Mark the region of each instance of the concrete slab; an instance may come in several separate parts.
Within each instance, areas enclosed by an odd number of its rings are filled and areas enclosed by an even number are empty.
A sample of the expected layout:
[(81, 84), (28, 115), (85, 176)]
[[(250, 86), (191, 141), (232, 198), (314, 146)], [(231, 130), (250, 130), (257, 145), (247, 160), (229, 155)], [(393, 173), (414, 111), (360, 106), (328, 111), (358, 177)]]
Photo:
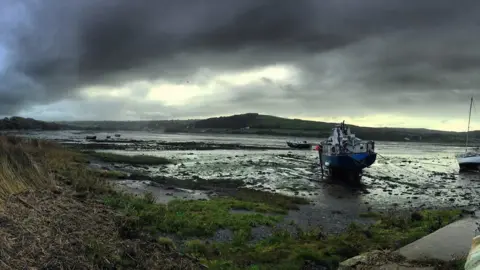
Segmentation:
[(476, 236), (479, 219), (475, 217), (470, 217), (455, 222), (444, 227), (408, 245), (403, 247), (396, 251), (401, 255), (407, 258), (407, 260), (419, 260), (427, 258), (445, 261), (449, 261), (455, 258), (459, 258), (467, 256), (472, 243), (472, 238)]

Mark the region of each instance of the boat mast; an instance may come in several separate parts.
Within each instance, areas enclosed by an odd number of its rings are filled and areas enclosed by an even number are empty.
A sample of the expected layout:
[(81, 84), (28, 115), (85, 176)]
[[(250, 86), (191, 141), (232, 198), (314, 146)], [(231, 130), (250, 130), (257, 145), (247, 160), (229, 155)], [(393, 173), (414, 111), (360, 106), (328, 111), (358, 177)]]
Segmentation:
[[(470, 127), (471, 115), (472, 108), (473, 102), (473, 97), (471, 97), (470, 107), (469, 112), (469, 117), (467, 130), (466, 137), (466, 148), (468, 148), (468, 143), (469, 135), (468, 137)], [(467, 152), (467, 149), (466, 150)]]

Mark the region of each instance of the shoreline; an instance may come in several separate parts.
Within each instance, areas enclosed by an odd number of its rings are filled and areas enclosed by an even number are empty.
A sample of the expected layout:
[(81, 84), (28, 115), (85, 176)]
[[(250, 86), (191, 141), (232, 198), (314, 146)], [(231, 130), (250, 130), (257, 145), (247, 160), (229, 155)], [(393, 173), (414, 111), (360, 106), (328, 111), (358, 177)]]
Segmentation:
[[(4, 130), (0, 132), (5, 135), (19, 135), (33, 133), (40, 133), (47, 132), (45, 133), (66, 132), (74, 132), (78, 134), (104, 134), (127, 133), (141, 133), (171, 135), (184, 135), (203, 136), (207, 137), (212, 136), (220, 136), (231, 137), (233, 136), (259, 138), (275, 138), (284, 140), (288, 140), (294, 138), (311, 139), (315, 138), (319, 142), (327, 138), (326, 136), (322, 137), (317, 135), (305, 136), (301, 134), (267, 134), (247, 133), (237, 132), (239, 133), (219, 132), (166, 132), (162, 130), (124, 130), (118, 129), (106, 130), (84, 129), (62, 129), (58, 130)], [(432, 140), (407, 140), (401, 139), (398, 140), (372, 139), (377, 142), (398, 143), (429, 144), (445, 146), (460, 147), (464, 147), (465, 143), (463, 139), (453, 140), (455, 141), (438, 140), (440, 141)], [(366, 140), (371, 140), (369, 137), (362, 138)]]

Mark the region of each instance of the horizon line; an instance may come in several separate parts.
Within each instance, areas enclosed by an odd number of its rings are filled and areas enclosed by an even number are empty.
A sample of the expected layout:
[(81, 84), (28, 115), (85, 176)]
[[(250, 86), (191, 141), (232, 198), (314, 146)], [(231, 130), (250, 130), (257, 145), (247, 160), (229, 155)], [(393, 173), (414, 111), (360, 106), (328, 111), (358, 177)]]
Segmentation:
[[(158, 119), (124, 120), (102, 120), (98, 119), (94, 120), (86, 120), (88, 119), (80, 120), (45, 120), (28, 117), (20, 116), (9, 116), (12, 117), (17, 117), (30, 118), (36, 120), (47, 122), (68, 122), (72, 123), (77, 122), (139, 122), (162, 121), (196, 121), (208, 119), (213, 118), (226, 117), (230, 117), (235, 115), (256, 114), (260, 115), (276, 117), (281, 118), (292, 120), (297, 120), (315, 122), (319, 123), (334, 124), (341, 123), (339, 122), (334, 122), (314, 120), (297, 117), (288, 117), (268, 114), (258, 113), (236, 113), (238, 114), (223, 115), (217, 116), (213, 116), (201, 118), (202, 117), (194, 118), (186, 118)], [(466, 130), (461, 131), (455, 130), (447, 130), (427, 128), (409, 127), (387, 126), (378, 126), (362, 125), (347, 123), (347, 125), (355, 126), (365, 128), (373, 128), (382, 129), (380, 128), (389, 129), (401, 129), (422, 130), (443, 132), (466, 133)], [(480, 130), (470, 130), (470, 132), (475, 132)]]

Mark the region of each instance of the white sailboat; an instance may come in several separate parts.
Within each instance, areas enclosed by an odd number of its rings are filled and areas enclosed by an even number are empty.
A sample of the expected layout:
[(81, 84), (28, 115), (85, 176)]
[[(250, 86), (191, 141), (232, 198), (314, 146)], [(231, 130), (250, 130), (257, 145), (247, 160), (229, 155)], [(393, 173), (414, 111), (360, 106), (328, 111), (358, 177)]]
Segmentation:
[(457, 154), (456, 157), (457, 160), (460, 168), (460, 171), (471, 170), (480, 170), (480, 151), (478, 147), (470, 150), (468, 149), (469, 137), (469, 133), (471, 117), (471, 113), (473, 104), (473, 98), (472, 96), (470, 104), (469, 117), (467, 130), (466, 135), (466, 148), (465, 153)]

